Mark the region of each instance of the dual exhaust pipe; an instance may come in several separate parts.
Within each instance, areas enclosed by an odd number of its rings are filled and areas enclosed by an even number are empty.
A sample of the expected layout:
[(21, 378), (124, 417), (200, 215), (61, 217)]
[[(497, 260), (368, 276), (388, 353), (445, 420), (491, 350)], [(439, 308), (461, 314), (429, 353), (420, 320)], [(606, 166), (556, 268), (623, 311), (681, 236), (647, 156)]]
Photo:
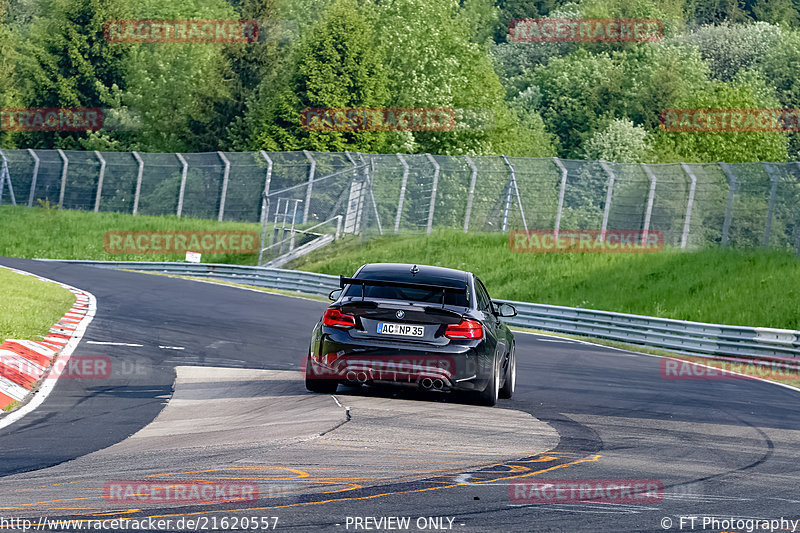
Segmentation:
[(427, 377), (420, 380), (420, 385), (423, 389), (427, 390), (431, 390), (440, 391), (444, 388), (444, 381), (438, 378), (432, 379)]
[(346, 375), (346, 379), (351, 382), (364, 383), (369, 379), (366, 373), (362, 371), (362, 372), (349, 371)]
[[(422, 389), (426, 390), (443, 391), (445, 384), (443, 380), (439, 378), (433, 379), (425, 376), (419, 383)], [(362, 384), (367, 382), (369, 378), (365, 371), (357, 372), (351, 370), (346, 375), (347, 381)]]

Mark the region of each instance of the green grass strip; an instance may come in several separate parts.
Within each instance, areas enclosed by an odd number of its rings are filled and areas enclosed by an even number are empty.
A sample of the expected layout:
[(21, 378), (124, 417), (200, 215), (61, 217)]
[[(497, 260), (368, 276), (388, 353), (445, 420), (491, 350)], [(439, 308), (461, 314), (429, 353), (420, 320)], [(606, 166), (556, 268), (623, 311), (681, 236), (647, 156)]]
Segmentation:
[(16, 339), (41, 340), (55, 323), (59, 321), (75, 302), (75, 297), (70, 291), (56, 284), (42, 281), (36, 278), (16, 273), (0, 267), (0, 344), (10, 338)]

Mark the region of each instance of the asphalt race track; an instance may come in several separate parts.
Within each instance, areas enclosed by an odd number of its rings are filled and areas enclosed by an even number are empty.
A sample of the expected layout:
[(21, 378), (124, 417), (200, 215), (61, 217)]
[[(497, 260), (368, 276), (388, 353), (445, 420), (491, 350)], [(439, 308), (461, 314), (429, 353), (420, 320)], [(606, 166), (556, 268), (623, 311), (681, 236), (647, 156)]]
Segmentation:
[[(97, 314), (73, 356), (106, 355), (118, 371), (103, 379), (61, 379), (41, 407), (0, 431), (0, 518), (30, 519), (36, 525), (44, 517), (83, 520), (126, 519), (124, 530), (166, 531), (197, 530), (266, 530), (261, 527), (233, 527), (245, 516), (280, 531), (389, 531), (402, 522), (385, 521), (389, 517), (410, 517), (406, 531), (539, 531), (543, 532), (746, 531), (723, 524), (703, 527), (702, 517), (725, 519), (800, 520), (800, 391), (751, 380), (664, 380), (658, 358), (548, 337), (517, 333), (518, 380), (516, 396), (490, 409), (439, 396), (340, 388), (335, 396), (306, 393), (299, 372), (312, 327), (325, 303), (179, 279), (73, 265), (4, 258), (0, 262), (90, 291), (97, 298)], [(192, 504), (114, 501), (103, 491), (114, 480), (183, 480), (257, 484), (259, 494), (253, 501)], [(654, 480), (664, 486), (663, 498), (644, 503), (572, 498), (530, 503), (510, 498), (509, 484), (533, 480)], [(198, 520), (193, 527), (177, 525), (180, 518)]]

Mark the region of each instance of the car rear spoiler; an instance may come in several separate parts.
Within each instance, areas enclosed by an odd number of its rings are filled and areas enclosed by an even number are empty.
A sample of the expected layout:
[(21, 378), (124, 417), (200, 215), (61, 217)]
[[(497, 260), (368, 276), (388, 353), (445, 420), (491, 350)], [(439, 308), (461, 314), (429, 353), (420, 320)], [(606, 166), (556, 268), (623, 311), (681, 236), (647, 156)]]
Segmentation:
[(414, 288), (435, 291), (442, 291), (442, 308), (445, 304), (445, 296), (447, 292), (459, 294), (467, 294), (467, 287), (454, 287), (442, 285), (419, 283), (385, 280), (375, 280), (351, 278), (340, 276), (340, 288), (344, 289), (346, 285), (361, 285), (362, 289), (362, 300), (364, 300), (364, 287), (368, 285), (371, 286), (385, 286), (403, 288)]

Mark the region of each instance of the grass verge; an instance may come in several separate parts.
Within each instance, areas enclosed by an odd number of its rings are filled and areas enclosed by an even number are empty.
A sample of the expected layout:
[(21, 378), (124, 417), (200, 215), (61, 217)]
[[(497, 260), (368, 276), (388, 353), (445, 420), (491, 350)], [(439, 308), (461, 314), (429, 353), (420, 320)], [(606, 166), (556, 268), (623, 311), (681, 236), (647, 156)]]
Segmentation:
[(2, 292), (0, 299), (0, 344), (9, 338), (35, 340), (40, 340), (71, 307), (75, 301), (74, 295), (68, 290), (56, 284), (45, 282), (31, 276), (22, 275), (0, 267), (0, 285)]
[[(37, 207), (33, 208), (6, 206), (0, 207), (0, 255), (29, 258), (74, 259), (128, 261), (184, 261), (184, 255), (156, 253), (138, 254), (111, 254), (104, 249), (104, 237), (107, 231), (254, 231), (260, 235), (260, 225), (251, 223), (225, 222), (169, 216), (158, 217), (115, 213), (98, 213)], [(230, 254), (203, 254), (203, 262), (257, 265), (257, 254)]]
[(514, 253), (509, 250), (507, 236), (500, 234), (466, 234), (452, 230), (435, 232), (430, 235), (395, 236), (373, 239), (362, 246), (359, 239), (344, 239), (298, 260), (286, 267), (331, 274), (351, 274), (366, 262), (399, 262), (437, 265), (473, 271), (481, 277), (495, 298), (613, 311), (713, 323), (793, 329), (800, 330), (800, 261), (793, 253), (770, 250), (711, 249), (693, 252), (666, 249), (659, 253), (624, 254), (620, 253)]

